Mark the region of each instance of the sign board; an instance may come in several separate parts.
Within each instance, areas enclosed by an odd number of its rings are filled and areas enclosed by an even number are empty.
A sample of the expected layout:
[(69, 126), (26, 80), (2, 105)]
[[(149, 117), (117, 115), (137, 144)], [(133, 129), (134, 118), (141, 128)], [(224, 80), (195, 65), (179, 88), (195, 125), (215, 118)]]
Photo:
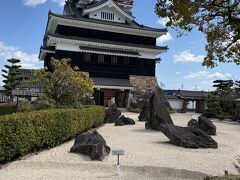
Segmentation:
[(121, 156), (119, 155), (124, 155), (124, 150), (112, 150), (112, 155), (116, 155)]

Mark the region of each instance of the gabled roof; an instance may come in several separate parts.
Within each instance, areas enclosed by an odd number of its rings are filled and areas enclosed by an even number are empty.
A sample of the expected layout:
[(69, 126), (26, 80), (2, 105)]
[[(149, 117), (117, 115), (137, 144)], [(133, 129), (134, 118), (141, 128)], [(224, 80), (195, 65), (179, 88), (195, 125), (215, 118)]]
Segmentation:
[(146, 26), (139, 24), (135, 21), (133, 21), (126, 23), (122, 23), (110, 21), (106, 21), (98, 19), (93, 19), (80, 16), (70, 15), (63, 15), (55, 13), (51, 11), (49, 11), (49, 19), (51, 16), (55, 17), (67, 19), (72, 20), (82, 21), (91, 23), (95, 23), (107, 25), (114, 26), (123, 27), (125, 28), (136, 29), (148, 31), (157, 32), (167, 33), (167, 29), (166, 28), (162, 29), (154, 28)]
[(175, 99), (180, 99), (178, 98), (185, 99), (194, 100), (201, 99), (205, 99), (207, 97), (208, 93), (204, 91), (196, 91), (180, 90), (163, 90), (164, 96), (168, 99), (174, 99), (175, 96)]
[(127, 18), (132, 21), (133, 19), (134, 21), (134, 17), (130, 14), (124, 10), (118, 5), (117, 5), (115, 1), (111, 0), (103, 0), (101, 1), (100, 1), (94, 4), (89, 6), (85, 9), (83, 10), (82, 15), (85, 15), (90, 13), (91, 12), (95, 11), (104, 7), (105, 6), (109, 5), (113, 6), (116, 10)]
[(107, 78), (95, 77), (91, 77), (92, 81), (93, 79), (94, 86), (95, 88), (99, 88), (114, 89), (133, 89), (133, 85), (129, 82), (131, 81), (127, 79), (123, 79)]

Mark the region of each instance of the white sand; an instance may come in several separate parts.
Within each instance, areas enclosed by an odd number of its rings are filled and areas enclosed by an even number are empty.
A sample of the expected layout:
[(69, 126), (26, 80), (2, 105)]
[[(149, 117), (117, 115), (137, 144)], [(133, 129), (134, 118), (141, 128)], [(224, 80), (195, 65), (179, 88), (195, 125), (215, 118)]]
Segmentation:
[[(44, 151), (36, 155), (31, 155), (23, 160), (10, 163), (6, 166), (2, 167), (0, 171), (0, 180), (25, 179), (76, 179), (164, 179), (168, 180), (187, 179), (202, 179), (204, 173), (212, 175), (223, 175), (225, 169), (232, 173), (236, 173), (233, 164), (236, 160), (236, 156), (240, 153), (240, 124), (235, 124), (214, 122), (217, 127), (217, 136), (212, 137), (218, 142), (219, 149), (187, 149), (175, 146), (168, 143), (168, 139), (160, 132), (155, 131), (145, 130), (143, 122), (137, 122), (136, 126), (130, 126), (116, 127), (112, 124), (108, 124), (98, 130), (105, 139), (108, 145), (113, 149), (119, 148), (125, 150), (126, 155), (121, 157), (122, 171), (122, 175), (116, 175), (116, 156), (109, 155), (103, 162), (93, 162), (86, 156), (68, 153), (74, 141), (71, 141), (53, 149)], [(192, 114), (174, 114), (172, 117), (176, 125), (186, 126), (187, 122), (191, 119)], [(123, 113), (127, 116), (137, 120), (137, 114), (129, 113)]]

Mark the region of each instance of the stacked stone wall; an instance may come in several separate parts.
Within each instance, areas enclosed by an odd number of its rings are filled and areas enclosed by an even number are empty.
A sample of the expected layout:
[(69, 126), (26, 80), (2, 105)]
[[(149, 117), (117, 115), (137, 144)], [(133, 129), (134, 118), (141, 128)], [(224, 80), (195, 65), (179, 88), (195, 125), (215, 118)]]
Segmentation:
[(159, 90), (159, 86), (157, 80), (157, 78), (152, 76), (141, 76), (131, 75), (130, 77), (130, 81), (134, 87), (134, 91), (142, 92), (144, 93), (149, 91), (156, 92)]

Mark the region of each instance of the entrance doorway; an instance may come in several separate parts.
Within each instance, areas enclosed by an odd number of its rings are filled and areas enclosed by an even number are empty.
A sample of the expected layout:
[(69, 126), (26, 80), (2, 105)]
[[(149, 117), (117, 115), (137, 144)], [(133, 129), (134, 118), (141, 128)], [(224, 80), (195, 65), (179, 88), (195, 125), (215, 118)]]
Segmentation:
[(124, 91), (116, 89), (101, 89), (99, 90), (94, 90), (94, 96), (96, 105), (100, 105), (102, 106), (109, 107), (109, 105), (113, 102), (115, 102), (118, 107), (126, 107), (128, 102), (129, 91), (127, 90)]

